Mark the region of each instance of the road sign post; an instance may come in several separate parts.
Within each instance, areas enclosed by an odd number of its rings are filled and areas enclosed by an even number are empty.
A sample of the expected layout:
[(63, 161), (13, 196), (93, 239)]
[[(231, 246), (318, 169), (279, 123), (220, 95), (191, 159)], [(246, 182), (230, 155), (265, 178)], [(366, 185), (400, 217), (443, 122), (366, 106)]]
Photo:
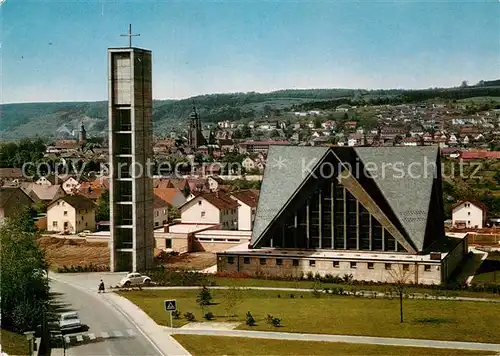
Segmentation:
[(165, 311), (170, 313), (170, 317), (171, 333), (173, 334), (174, 329), (173, 327), (173, 323), (172, 312), (176, 311), (177, 310), (176, 305), (176, 300), (164, 300), (164, 303)]

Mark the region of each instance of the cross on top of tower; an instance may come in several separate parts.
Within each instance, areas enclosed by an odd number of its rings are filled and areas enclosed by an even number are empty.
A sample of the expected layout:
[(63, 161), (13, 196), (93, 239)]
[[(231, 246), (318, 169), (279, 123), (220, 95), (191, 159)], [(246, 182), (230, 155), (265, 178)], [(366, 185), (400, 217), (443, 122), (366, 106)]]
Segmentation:
[(132, 34), (132, 27), (130, 23), (129, 25), (129, 29), (128, 34), (121, 34), (120, 36), (124, 37), (128, 37), (129, 39), (129, 46), (131, 49), (132, 45), (132, 37), (137, 37), (141, 35), (139, 34)]

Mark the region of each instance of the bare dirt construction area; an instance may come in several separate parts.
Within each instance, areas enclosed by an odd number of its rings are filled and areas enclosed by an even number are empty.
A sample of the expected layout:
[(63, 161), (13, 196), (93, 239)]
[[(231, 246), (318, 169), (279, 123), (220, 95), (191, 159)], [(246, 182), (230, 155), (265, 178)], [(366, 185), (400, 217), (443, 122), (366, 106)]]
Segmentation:
[(197, 252), (187, 253), (175, 256), (162, 253), (158, 250), (156, 250), (155, 253), (157, 265), (163, 265), (169, 268), (176, 268), (186, 270), (202, 270), (209, 267), (216, 265), (216, 254), (211, 252)]
[(102, 265), (109, 266), (109, 251), (107, 242), (88, 242), (83, 239), (66, 239), (46, 236), (38, 239), (39, 246), (45, 251), (46, 259), (49, 264), (51, 269), (56, 269), (65, 266), (69, 267), (72, 266)]

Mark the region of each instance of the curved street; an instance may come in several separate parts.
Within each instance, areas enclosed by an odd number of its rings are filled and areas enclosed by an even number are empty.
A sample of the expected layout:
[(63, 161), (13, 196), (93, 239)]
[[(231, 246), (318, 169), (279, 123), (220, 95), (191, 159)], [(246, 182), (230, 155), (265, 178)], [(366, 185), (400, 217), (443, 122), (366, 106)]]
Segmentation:
[[(84, 330), (75, 333), (65, 334), (66, 356), (87, 356), (120, 355), (140, 356), (163, 355), (157, 348), (131, 321), (104, 298), (95, 291), (87, 290), (51, 278), (50, 283), (51, 291), (56, 297), (56, 302), (65, 306), (65, 310), (73, 310), (78, 312), (81, 322), (85, 325)], [(64, 349), (54, 349), (53, 355), (59, 354), (64, 355)]]

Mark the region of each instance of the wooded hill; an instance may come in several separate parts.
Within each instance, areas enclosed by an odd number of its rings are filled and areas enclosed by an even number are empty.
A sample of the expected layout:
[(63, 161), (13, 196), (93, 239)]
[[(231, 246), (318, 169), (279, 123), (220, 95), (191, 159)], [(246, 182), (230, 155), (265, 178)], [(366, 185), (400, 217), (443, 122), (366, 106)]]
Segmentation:
[[(215, 94), (203, 95), (181, 100), (153, 100), (153, 119), (155, 133), (162, 134), (184, 123), (195, 103), (203, 122), (215, 122), (225, 120), (248, 120), (257, 119), (270, 112), (294, 110), (332, 109), (341, 104), (366, 105), (412, 103), (439, 98), (444, 101), (464, 99), (474, 97), (500, 97), (500, 80), (482, 81), (476, 85), (452, 88), (438, 88), (422, 90), (400, 90), (328, 89), (282, 90), (266, 93), (249, 92), (245, 93)], [(107, 101), (94, 102), (31, 103), (1, 105), (0, 136), (3, 140), (38, 136), (54, 138), (72, 137), (76, 134), (82, 122), (91, 136), (106, 136), (107, 124)]]

